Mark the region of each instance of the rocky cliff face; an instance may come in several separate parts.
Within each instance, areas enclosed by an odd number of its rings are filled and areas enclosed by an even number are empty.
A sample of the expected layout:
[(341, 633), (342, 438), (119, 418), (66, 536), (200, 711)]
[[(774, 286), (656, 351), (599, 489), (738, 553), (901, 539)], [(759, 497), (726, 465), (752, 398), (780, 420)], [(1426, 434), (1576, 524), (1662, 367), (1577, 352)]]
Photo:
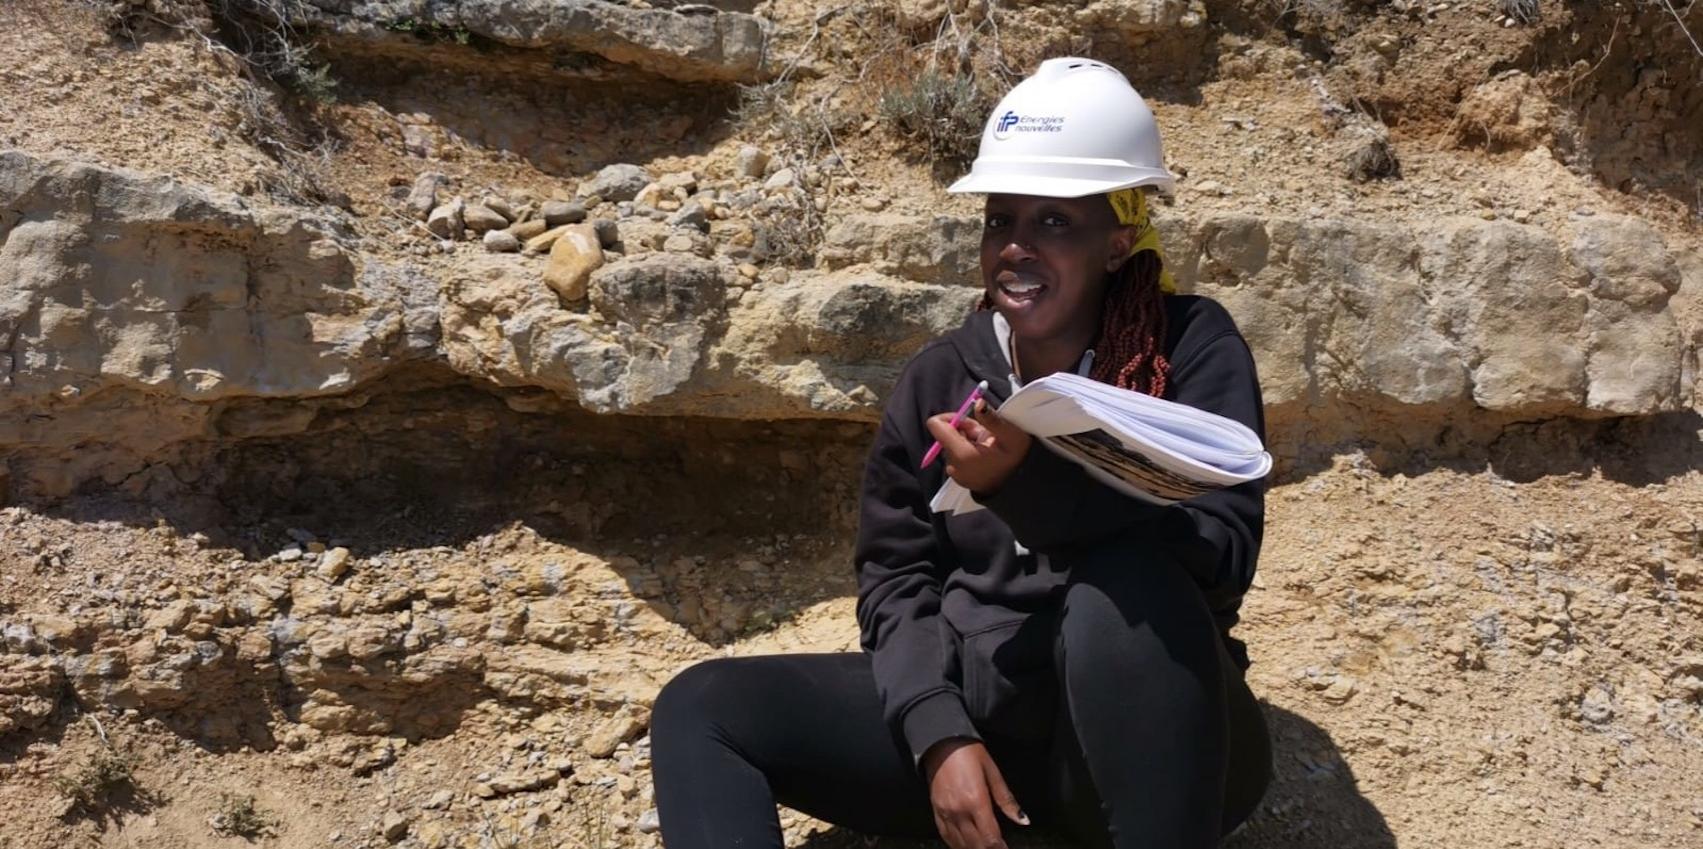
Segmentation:
[[(1092, 3), (681, 4), (584, 0), (139, 0), (100, 10), (73, 0), (0, 4), (0, 843), (207, 846), (269, 821), (277, 846), (658, 846), (645, 725), (657, 688), (686, 663), (723, 654), (856, 649), (850, 545), (863, 451), (898, 372), (919, 345), (959, 324), (978, 299), (979, 208), (940, 191), (1007, 75), (1042, 56), (1084, 51), (1117, 63), (1150, 96), (1181, 184), (1155, 204), (1168, 261), (1183, 289), (1222, 301), (1256, 350), (1276, 458), (1260, 577), (1239, 628), (1277, 745), (1276, 784), (1234, 847), (1526, 845), (1691, 846), (1703, 819), (1688, 778), (1703, 768), (1703, 574), (1699, 354), (1703, 339), (1703, 249), (1692, 195), (1703, 143), (1691, 79), (1703, 66), (1680, 27), (1703, 14), (1639, 4), (1268, 3), (1263, 0), (1098, 0)], [(789, 843), (831, 849), (863, 840), (786, 811)]]
[[(604, 219), (626, 254), (591, 270), (573, 303), (546, 279), (557, 259), (479, 253), (433, 264), (371, 255), (344, 216), (273, 207), (155, 177), (15, 153), (0, 155), (0, 271), (11, 281), (4, 315), (9, 451), (20, 491), (63, 495), (85, 479), (122, 477), (181, 442), (303, 432), (313, 423), (314, 400), (372, 393), (404, 365), (434, 365), (482, 386), (544, 389), (599, 413), (873, 421), (904, 360), (924, 341), (956, 326), (974, 305), (977, 228), (973, 218), (857, 212), (845, 215), (825, 234), (822, 267), (754, 281), (728, 253), (696, 254), (693, 225), (660, 227), (660, 251), (642, 243), (654, 220), (635, 216)], [(1240, 214), (1182, 214), (1162, 220), (1169, 261), (1183, 287), (1226, 303), (1255, 347), (1277, 446), (1291, 452), (1303, 440), (1345, 441), (1369, 421), (1406, 421), (1383, 440), (1420, 440), (1450, 421), (1654, 415), (1692, 409), (1696, 402), (1701, 259), (1686, 239), (1673, 246), (1649, 223), (1619, 214), (1575, 215), (1558, 234), (1532, 225), (1458, 217), (1434, 220), (1423, 235), (1379, 218), (1287, 220)], [(258, 415), (248, 400), (303, 400), (304, 404)]]

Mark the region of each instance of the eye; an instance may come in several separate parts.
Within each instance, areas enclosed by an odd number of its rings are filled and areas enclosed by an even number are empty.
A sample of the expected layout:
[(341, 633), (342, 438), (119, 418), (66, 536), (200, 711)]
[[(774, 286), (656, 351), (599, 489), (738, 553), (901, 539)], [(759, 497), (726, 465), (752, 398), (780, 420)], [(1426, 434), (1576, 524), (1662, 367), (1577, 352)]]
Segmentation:
[(989, 213), (984, 216), (984, 229), (989, 230), (1001, 228), (1005, 226), (1009, 223), (1009, 216), (1002, 213)]
[(1042, 224), (1048, 227), (1069, 227), (1070, 221), (1062, 215), (1055, 213), (1048, 213), (1041, 218)]

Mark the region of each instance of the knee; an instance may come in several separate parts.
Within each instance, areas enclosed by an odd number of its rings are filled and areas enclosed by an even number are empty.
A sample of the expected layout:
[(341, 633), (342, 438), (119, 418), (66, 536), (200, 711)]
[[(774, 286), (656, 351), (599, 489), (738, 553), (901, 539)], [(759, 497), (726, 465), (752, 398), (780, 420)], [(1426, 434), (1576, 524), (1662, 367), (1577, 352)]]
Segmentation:
[(740, 671), (737, 659), (722, 658), (699, 662), (675, 675), (660, 691), (653, 705), (651, 716), (651, 733), (654, 745), (664, 745), (689, 729), (715, 723), (725, 711), (730, 701), (742, 689), (736, 680)]
[(1145, 657), (1161, 654), (1174, 658), (1181, 654), (1215, 654), (1219, 631), (1200, 591), (1180, 565), (1166, 558), (1126, 550), (1098, 551), (1071, 566), (1071, 576), (1060, 607), (1059, 644), (1066, 661), (1100, 664), (1110, 659), (1139, 663)]

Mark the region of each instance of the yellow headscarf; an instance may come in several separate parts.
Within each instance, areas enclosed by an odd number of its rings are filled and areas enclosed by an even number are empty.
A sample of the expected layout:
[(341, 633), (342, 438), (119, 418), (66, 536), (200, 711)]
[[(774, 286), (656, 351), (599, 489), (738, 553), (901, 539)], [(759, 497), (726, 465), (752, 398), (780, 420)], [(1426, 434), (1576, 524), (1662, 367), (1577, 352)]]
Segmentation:
[(1107, 196), (1121, 224), (1135, 227), (1138, 235), (1128, 256), (1133, 256), (1143, 251), (1153, 250), (1160, 263), (1159, 287), (1163, 294), (1176, 294), (1177, 290), (1174, 279), (1166, 267), (1157, 230), (1150, 223), (1145, 193), (1138, 188), (1126, 188), (1110, 192)]

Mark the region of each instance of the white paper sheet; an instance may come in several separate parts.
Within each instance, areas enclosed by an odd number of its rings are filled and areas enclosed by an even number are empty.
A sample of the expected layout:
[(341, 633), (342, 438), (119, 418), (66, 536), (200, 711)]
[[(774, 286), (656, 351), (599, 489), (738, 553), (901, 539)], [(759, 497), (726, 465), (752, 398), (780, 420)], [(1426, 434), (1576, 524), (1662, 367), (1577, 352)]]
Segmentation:
[[(1182, 404), (1115, 387), (1081, 376), (1063, 372), (1036, 380), (1014, 393), (997, 411), (1003, 418), (1037, 437), (1043, 445), (1087, 470), (1092, 476), (1123, 493), (1151, 503), (1166, 504), (1191, 496), (1186, 493), (1230, 486), (1264, 477), (1270, 470), (1272, 460), (1252, 430), (1238, 422)], [(968, 490), (949, 479), (931, 501), (932, 511), (962, 514), (982, 509)]]

